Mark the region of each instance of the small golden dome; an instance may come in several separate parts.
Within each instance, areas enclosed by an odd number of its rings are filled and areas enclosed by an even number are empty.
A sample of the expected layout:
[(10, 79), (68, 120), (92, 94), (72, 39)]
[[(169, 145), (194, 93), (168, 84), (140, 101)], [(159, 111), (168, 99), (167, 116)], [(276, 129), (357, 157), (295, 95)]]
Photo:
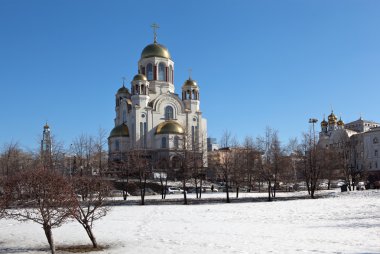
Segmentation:
[(344, 126), (344, 122), (340, 119), (337, 123), (338, 126)]
[(109, 138), (118, 137), (129, 137), (129, 130), (126, 124), (124, 123), (120, 125), (113, 128), (111, 132), (110, 133)]
[(170, 53), (166, 47), (162, 45), (157, 43), (152, 43), (154, 44), (150, 44), (144, 48), (141, 54), (141, 58), (157, 57), (168, 58), (166, 59), (171, 59)]
[(182, 87), (182, 88), (189, 87), (198, 87), (197, 83), (196, 81), (191, 79), (190, 77), (189, 79), (185, 81)]
[(335, 124), (337, 122), (337, 118), (333, 112), (333, 110), (329, 116), (328, 115), (328, 120), (329, 124)]
[(119, 89), (118, 89), (117, 93), (125, 93), (129, 94), (130, 93), (128, 89), (128, 87), (127, 89), (124, 85)]
[(328, 125), (328, 123), (324, 118), (322, 122), (321, 123), (322, 128), (323, 127), (327, 127)]
[(177, 122), (173, 120), (169, 120), (159, 124), (156, 128), (156, 133), (154, 134), (184, 134), (184, 130), (182, 126)]
[(137, 81), (142, 80), (143, 81), (147, 81), (147, 79), (145, 75), (141, 74), (138, 74), (134, 76), (133, 81)]
[(44, 129), (49, 129), (49, 125), (47, 123), (44, 125)]

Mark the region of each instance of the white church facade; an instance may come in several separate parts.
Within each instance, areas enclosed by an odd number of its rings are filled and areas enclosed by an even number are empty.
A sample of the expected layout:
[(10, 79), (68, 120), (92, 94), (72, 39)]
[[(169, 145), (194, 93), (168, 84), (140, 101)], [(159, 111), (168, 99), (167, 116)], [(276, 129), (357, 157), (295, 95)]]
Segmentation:
[(345, 124), (342, 119), (338, 120), (335, 114), (332, 111), (328, 118), (327, 122), (324, 118), (321, 124), (321, 131), (319, 135), (319, 139), (318, 146), (325, 148), (337, 149), (341, 153), (345, 152), (349, 162), (348, 166), (354, 168), (358, 171), (366, 172), (370, 174), (374, 174), (380, 177), (380, 123), (372, 121), (365, 120), (361, 117), (357, 120)]
[(132, 78), (129, 89), (123, 85), (117, 92), (115, 96), (115, 111), (114, 126), (108, 138), (109, 158), (110, 162), (119, 162), (125, 160), (131, 151), (142, 150), (151, 156), (153, 163), (152, 168), (176, 168), (181, 155), (181, 151), (190, 150), (199, 153), (202, 158), (202, 166), (207, 166), (207, 122), (200, 109), (200, 89), (196, 81), (190, 77), (184, 82), (178, 95), (176, 92), (174, 79), (175, 65), (168, 48), (158, 43), (155, 33), (154, 42), (143, 49), (138, 65), (138, 73)]

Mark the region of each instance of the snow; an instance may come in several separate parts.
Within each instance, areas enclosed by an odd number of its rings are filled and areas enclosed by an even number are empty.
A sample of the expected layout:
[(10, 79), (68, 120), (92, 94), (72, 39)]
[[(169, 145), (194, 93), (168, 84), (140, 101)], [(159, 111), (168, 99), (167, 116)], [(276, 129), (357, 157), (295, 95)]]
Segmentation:
[[(95, 223), (94, 231), (99, 243), (109, 247), (100, 253), (140, 253), (269, 253), (380, 253), (380, 191), (368, 190), (342, 193), (335, 191), (325, 191), (326, 198), (320, 198), (315, 200), (303, 199), (286, 201), (195, 205), (179, 205), (115, 206), (105, 218)], [(49, 253), (46, 239), (39, 225), (31, 222), (24, 223), (11, 220), (0, 220), (0, 253)], [(81, 245), (90, 243), (84, 230), (76, 222), (70, 222), (53, 231), (57, 246)], [(225, 193), (211, 194), (203, 194), (203, 197), (219, 197)], [(266, 194), (251, 194), (243, 193), (243, 196), (258, 196)], [(281, 193), (280, 196), (297, 195), (294, 193)], [(175, 199), (175, 195), (169, 197)]]

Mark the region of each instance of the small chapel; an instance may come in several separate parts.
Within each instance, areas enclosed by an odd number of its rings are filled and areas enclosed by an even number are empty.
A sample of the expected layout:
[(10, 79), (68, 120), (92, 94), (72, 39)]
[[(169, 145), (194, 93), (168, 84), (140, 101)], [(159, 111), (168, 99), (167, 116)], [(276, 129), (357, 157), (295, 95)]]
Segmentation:
[(202, 161), (202, 167), (207, 166), (207, 120), (203, 117), (200, 107), (200, 87), (190, 74), (188, 79), (183, 82), (180, 92), (176, 93), (174, 80), (175, 74), (175, 67), (173, 59), (168, 49), (163, 45), (158, 43), (156, 30), (158, 26), (152, 25), (154, 32), (154, 41), (143, 49), (137, 65), (138, 73), (133, 77), (128, 89), (123, 82), (122, 88), (117, 90), (115, 97), (115, 111), (114, 126), (108, 138), (109, 162), (116, 163), (126, 161), (132, 151), (143, 151), (152, 161), (151, 166), (153, 170), (157, 170), (170, 168), (174, 170), (180, 166), (181, 156), (184, 156), (184, 151), (191, 151), (198, 154)]

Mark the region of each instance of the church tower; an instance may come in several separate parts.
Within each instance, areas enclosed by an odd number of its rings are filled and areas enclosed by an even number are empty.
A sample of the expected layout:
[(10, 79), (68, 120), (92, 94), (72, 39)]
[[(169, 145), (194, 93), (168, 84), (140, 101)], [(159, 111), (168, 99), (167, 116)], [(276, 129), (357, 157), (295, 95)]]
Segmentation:
[(40, 150), (41, 158), (42, 162), (44, 166), (45, 167), (49, 166), (51, 162), (52, 148), (51, 132), (50, 129), (49, 124), (48, 126), (47, 122), (43, 128), (43, 134), (41, 142), (41, 152)]

